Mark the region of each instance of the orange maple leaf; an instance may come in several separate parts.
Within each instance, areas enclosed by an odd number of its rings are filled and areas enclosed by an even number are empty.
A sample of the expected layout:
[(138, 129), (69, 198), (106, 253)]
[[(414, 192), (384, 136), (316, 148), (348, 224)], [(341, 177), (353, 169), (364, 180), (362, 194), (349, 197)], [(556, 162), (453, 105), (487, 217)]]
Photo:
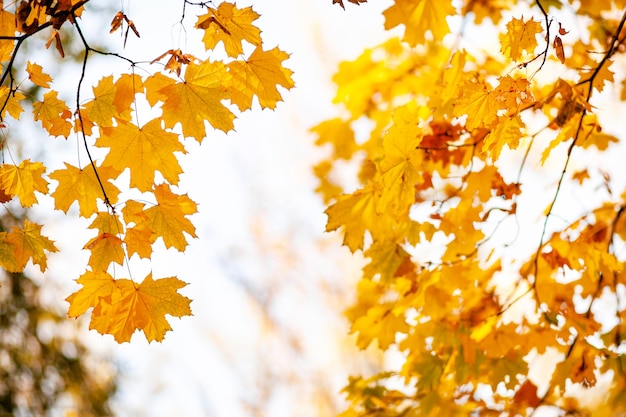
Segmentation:
[(251, 23), (260, 17), (250, 6), (239, 10), (234, 4), (226, 2), (221, 2), (217, 9), (209, 7), (208, 13), (199, 17), (195, 27), (205, 30), (203, 38), (207, 50), (213, 49), (221, 41), (229, 57), (236, 57), (244, 53), (242, 43), (244, 40), (255, 46), (261, 46), (261, 30)]
[(47, 74), (43, 73), (43, 68), (38, 64), (34, 63), (34, 64), (29, 61), (28, 60), (26, 70), (28, 74), (29, 79), (36, 85), (45, 88), (50, 88), (50, 83), (53, 79)]
[(156, 239), (155, 235), (149, 227), (147, 223), (148, 217), (144, 209), (145, 205), (137, 201), (129, 200), (126, 203), (122, 211), (126, 225), (132, 224), (136, 225), (132, 227), (127, 227), (126, 233), (124, 239), (129, 257), (136, 253), (141, 258), (149, 258), (152, 253), (152, 244)]
[(263, 51), (261, 46), (258, 46), (246, 61), (232, 61), (228, 66), (232, 79), (231, 101), (243, 111), (251, 108), (252, 97), (256, 95), (262, 108), (275, 109), (277, 101), (282, 101), (282, 96), (277, 89), (278, 85), (290, 90), (295, 85), (291, 77), (292, 71), (283, 67), (282, 62), (290, 56), (277, 48), (267, 51)]
[(119, 298), (120, 291), (115, 282), (114, 278), (108, 273), (104, 271), (87, 271), (76, 280), (77, 283), (82, 285), (82, 288), (65, 299), (70, 303), (68, 314), (69, 317), (75, 318), (85, 313), (88, 309), (96, 306), (99, 302), (101, 298)]
[(130, 170), (130, 186), (142, 191), (148, 191), (153, 187), (156, 171), (160, 172), (166, 180), (173, 184), (177, 184), (182, 169), (174, 152), (187, 153), (179, 140), (179, 136), (162, 128), (160, 119), (153, 119), (140, 128), (132, 123), (120, 123), (118, 126), (103, 128), (101, 137), (96, 140), (96, 146), (111, 148), (102, 164), (106, 167), (111, 167), (120, 172), (127, 168)]
[(171, 277), (154, 280), (150, 273), (139, 286), (133, 281), (126, 279), (117, 279), (114, 284), (120, 289), (111, 296), (100, 297), (98, 302), (93, 311), (90, 328), (98, 331), (103, 334), (112, 334), (118, 343), (129, 342), (133, 333), (138, 329), (143, 331), (148, 341), (162, 341), (166, 332), (172, 329), (165, 317), (166, 314), (177, 317), (191, 315), (190, 304), (191, 300), (179, 294), (177, 290), (187, 285), (175, 277)]
[(111, 263), (116, 263), (122, 266), (124, 259), (124, 251), (122, 245), (122, 241), (118, 236), (108, 233), (103, 233), (91, 239), (83, 248), (88, 250), (91, 252), (88, 264), (92, 269), (94, 271), (106, 271)]
[(6, 195), (19, 197), (21, 205), (25, 207), (30, 207), (38, 201), (35, 195), (35, 191), (45, 194), (48, 192), (48, 183), (43, 177), (46, 167), (40, 162), (32, 162), (28, 159), (23, 161), (17, 166), (10, 164), (2, 164), (0, 167), (0, 187)]
[(163, 118), (167, 127), (172, 128), (180, 122), (184, 136), (194, 138), (200, 143), (206, 135), (205, 121), (209, 122), (214, 128), (227, 132), (234, 128), (233, 120), (236, 116), (221, 102), (231, 97), (226, 88), (231, 76), (222, 62), (212, 62), (208, 61), (198, 64), (190, 63), (185, 70), (184, 81), (164, 86), (158, 91), (165, 98), (163, 108)]
[(38, 101), (33, 104), (33, 113), (35, 121), (41, 121), (43, 128), (47, 130), (50, 135), (68, 137), (72, 128), (72, 124), (69, 120), (72, 114), (65, 102), (59, 99), (57, 91), (48, 91), (44, 96), (42, 101)]

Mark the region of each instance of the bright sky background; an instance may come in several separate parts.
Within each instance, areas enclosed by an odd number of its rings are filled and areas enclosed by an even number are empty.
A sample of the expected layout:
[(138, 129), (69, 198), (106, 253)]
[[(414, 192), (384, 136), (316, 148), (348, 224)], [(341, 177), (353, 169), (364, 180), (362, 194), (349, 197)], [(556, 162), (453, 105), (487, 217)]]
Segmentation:
[[(326, 219), (323, 204), (313, 191), (317, 184), (310, 168), (320, 154), (307, 130), (324, 118), (336, 115), (331, 105), (334, 90), (331, 78), (341, 60), (353, 59), (365, 48), (384, 40), (382, 11), (390, 1), (376, 1), (357, 7), (348, 3), (346, 12), (329, 0), (274, 0), (261, 2), (236, 2), (239, 8), (251, 5), (262, 17), (256, 22), (262, 30), (266, 49), (277, 46), (292, 55), (285, 65), (294, 71), (295, 87), (274, 112), (256, 108), (237, 119), (235, 133), (210, 132), (201, 146), (188, 141), (180, 190), (199, 203), (199, 214), (193, 217), (199, 239), (192, 241), (185, 254), (164, 250), (149, 263), (133, 261), (130, 267), (134, 278), (139, 280), (152, 269), (155, 278), (176, 275), (190, 285), (180, 292), (193, 299), (193, 317), (170, 320), (174, 328), (162, 344), (149, 344), (137, 333), (130, 344), (118, 345), (109, 337), (86, 331), (86, 337), (96, 349), (112, 353), (124, 374), (116, 403), (119, 416), (269, 416), (276, 417), (332, 414), (335, 410), (324, 408), (342, 398), (337, 392), (346, 384), (348, 373), (358, 368), (358, 360), (347, 336), (348, 324), (340, 315), (351, 299), (345, 290), (355, 284), (360, 268), (336, 235), (323, 233)], [(196, 9), (189, 7), (184, 31), (178, 23), (182, 9), (182, 1), (161, 0), (148, 3), (123, 1), (124, 11), (135, 23), (142, 36), (138, 41), (131, 34), (123, 54), (136, 60), (151, 60), (171, 48), (203, 56), (193, 29)], [(88, 253), (79, 250), (93, 233), (74, 215), (50, 214), (48, 206), (36, 213), (46, 225), (45, 232), (57, 242), (62, 254), (50, 258), (48, 276), (62, 282), (62, 291), (53, 296), (62, 299), (78, 288), (72, 281), (84, 272)], [(91, 84), (116, 70), (128, 68), (109, 57), (96, 59), (88, 68), (89, 79), (81, 93), (85, 99), (91, 97)], [(102, 41), (114, 12), (86, 13), (81, 25), (90, 39)], [(76, 142), (71, 139), (66, 143), (57, 141), (54, 153), (44, 157), (49, 170), (58, 168), (60, 154), (76, 164)], [(68, 96), (73, 97), (77, 74), (64, 70), (54, 81), (68, 83)], [(117, 33), (106, 39), (117, 47), (122, 45)], [(26, 147), (28, 152), (37, 150), (39, 138)], [(331, 396), (313, 400), (315, 390)], [(118, 276), (128, 275), (124, 268)]]

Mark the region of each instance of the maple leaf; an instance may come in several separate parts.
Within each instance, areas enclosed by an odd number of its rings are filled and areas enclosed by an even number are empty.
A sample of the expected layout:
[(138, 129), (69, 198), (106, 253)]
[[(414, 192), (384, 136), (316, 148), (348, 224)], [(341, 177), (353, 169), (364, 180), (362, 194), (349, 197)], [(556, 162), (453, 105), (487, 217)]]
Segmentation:
[(507, 110), (507, 115), (513, 115), (519, 112), (520, 108), (530, 107), (535, 101), (530, 90), (530, 82), (524, 78), (514, 78), (507, 75), (499, 79), (499, 83), (493, 92), (496, 96), (496, 101), (501, 109)]
[(309, 130), (319, 136), (315, 142), (316, 146), (321, 146), (327, 143), (333, 147), (334, 157), (338, 159), (350, 159), (358, 147), (355, 141), (355, 134), (349, 122), (345, 121), (339, 117), (322, 122)]
[(496, 121), (499, 104), (497, 103), (495, 94), (488, 84), (482, 81), (470, 81), (465, 82), (460, 89), (462, 95), (454, 105), (453, 115), (459, 117), (467, 114), (466, 128), (471, 130), (480, 127), (489, 127)]
[(129, 110), (135, 99), (136, 94), (144, 91), (144, 86), (142, 78), (138, 74), (132, 73), (134, 74), (123, 74), (116, 80), (115, 85), (116, 89), (112, 104), (114, 105), (121, 118), (125, 120), (127, 108)]
[(35, 195), (35, 191), (45, 194), (48, 192), (48, 182), (42, 177), (46, 169), (42, 162), (35, 162), (31, 163), (29, 159), (23, 161), (17, 166), (10, 164), (4, 164), (0, 165), (0, 187), (6, 195), (19, 197), (21, 205), (25, 207), (30, 207), (38, 201)]
[(100, 234), (108, 233), (109, 234), (118, 235), (124, 233), (124, 228), (117, 214), (113, 213), (105, 212), (99, 212), (93, 221), (89, 226), (89, 228), (98, 230)]
[(216, 10), (209, 6), (208, 13), (199, 17), (195, 27), (205, 30), (203, 38), (207, 50), (211, 50), (221, 41), (229, 57), (236, 57), (244, 53), (242, 44), (243, 40), (255, 46), (261, 46), (261, 30), (251, 23), (260, 17), (250, 6), (239, 10), (234, 4), (227, 2), (221, 2)]
[(160, 119), (153, 119), (140, 128), (132, 123), (121, 123), (117, 126), (103, 128), (101, 137), (96, 140), (96, 146), (111, 148), (101, 165), (105, 167), (111, 167), (120, 172), (127, 168), (130, 172), (130, 186), (142, 191), (148, 191), (153, 187), (156, 171), (160, 172), (166, 180), (173, 184), (177, 184), (179, 176), (182, 170), (174, 152), (187, 153), (179, 140), (179, 136), (174, 133), (166, 131), (162, 128)]
[(411, 256), (399, 245), (392, 245), (387, 242), (381, 241), (377, 241), (368, 248), (364, 255), (372, 260), (363, 269), (363, 276), (367, 279), (373, 279), (377, 274), (382, 282), (387, 282), (393, 278), (401, 265)]
[(55, 209), (67, 212), (74, 202), (78, 203), (80, 216), (89, 217), (97, 211), (97, 199), (104, 200), (101, 186), (96, 177), (94, 169), (97, 169), (99, 178), (108, 198), (109, 204), (116, 204), (120, 190), (110, 181), (116, 177), (120, 172), (110, 167), (95, 167), (89, 166), (85, 168), (81, 169), (65, 162), (65, 169), (60, 169), (51, 173), (50, 177), (58, 182), (57, 188), (51, 195), (55, 201)]
[(43, 68), (38, 64), (29, 62), (28, 60), (26, 70), (28, 74), (29, 79), (36, 85), (45, 88), (50, 88), (50, 83), (53, 79), (47, 74), (43, 73)]
[(175, 277), (171, 277), (153, 280), (151, 273), (139, 284), (127, 279), (115, 279), (115, 284), (120, 292), (115, 291), (114, 296), (100, 297), (98, 302), (93, 311), (90, 325), (90, 329), (95, 329), (103, 334), (112, 334), (118, 343), (129, 342), (133, 333), (137, 330), (142, 330), (148, 341), (162, 341), (166, 332), (172, 329), (164, 315), (179, 317), (191, 315), (190, 304), (191, 300), (179, 294), (177, 290), (187, 285)]
[(377, 340), (379, 348), (384, 350), (388, 348), (391, 344), (395, 343), (396, 333), (407, 333), (408, 327), (403, 314), (394, 314), (390, 309), (390, 307), (377, 305), (369, 309), (366, 314), (355, 321), (351, 328), (352, 333), (358, 332), (357, 345), (360, 349), (365, 349), (373, 340)]
[(394, 0), (394, 4), (383, 12), (385, 19), (385, 29), (389, 30), (401, 24), (405, 25), (405, 31), (403, 40), (407, 42), (412, 46), (424, 43), (426, 33), (430, 32), (435, 40), (442, 40), (444, 36), (450, 32), (446, 17), (454, 14), (454, 9), (450, 0), (433, 1), (427, 0)]
[(184, 82), (165, 85), (158, 92), (168, 99), (164, 100), (162, 117), (168, 127), (172, 128), (180, 122), (184, 136), (193, 137), (200, 143), (206, 135), (205, 121), (209, 122), (214, 128), (227, 132), (234, 128), (233, 120), (235, 115), (221, 102), (229, 97), (226, 87), (231, 76), (222, 62), (211, 62), (207, 60), (200, 64), (190, 63), (185, 70)]
[(231, 83), (233, 90), (229, 91), (231, 100), (242, 111), (250, 109), (253, 95), (257, 97), (262, 108), (275, 109), (277, 101), (282, 101), (282, 96), (277, 89), (278, 85), (290, 90), (295, 85), (291, 77), (293, 72), (283, 67), (282, 62), (290, 56), (277, 48), (267, 51), (263, 51), (261, 46), (258, 46), (246, 61), (234, 61), (228, 64), (229, 71), (232, 76)]
[(197, 205), (186, 194), (182, 195), (178, 195), (172, 192), (168, 184), (162, 184), (155, 187), (154, 194), (158, 204), (145, 210), (146, 219), (145, 226), (154, 233), (153, 241), (160, 237), (162, 238), (164, 243), (167, 248), (173, 247), (182, 252), (188, 244), (184, 234), (185, 233), (196, 239), (195, 228), (191, 222), (186, 216), (193, 214), (197, 212)]
[(124, 259), (124, 251), (122, 245), (122, 241), (118, 236), (108, 233), (103, 233), (91, 239), (82, 249), (87, 249), (91, 252), (88, 264), (92, 269), (94, 271), (106, 271), (110, 263), (116, 263), (122, 266)]
[(50, 91), (45, 93), (42, 101), (38, 101), (33, 104), (33, 113), (35, 121), (41, 121), (42, 127), (48, 131), (50, 135), (68, 137), (72, 128), (72, 124), (69, 120), (72, 114), (64, 101), (60, 100), (56, 91)]
[(134, 223), (135, 227), (127, 227), (124, 239), (129, 256), (137, 253), (140, 258), (149, 258), (152, 253), (152, 244), (156, 239), (155, 235), (148, 225), (148, 216), (144, 210), (145, 204), (131, 200), (126, 202), (122, 212), (127, 225)]
[(542, 33), (543, 29), (540, 22), (534, 21), (532, 18), (524, 23), (523, 16), (521, 19), (513, 18), (506, 24), (507, 32), (500, 35), (501, 51), (514, 61), (520, 61), (523, 57), (524, 52), (532, 54), (538, 45), (536, 35)]
[(120, 291), (115, 282), (115, 280), (110, 274), (105, 271), (87, 271), (75, 281), (83, 287), (78, 290), (65, 299), (70, 304), (68, 312), (69, 317), (75, 318), (85, 313), (88, 309), (96, 306), (99, 302), (101, 298), (119, 298)]
[(16, 120), (19, 119), (23, 109), (20, 103), (25, 97), (21, 92), (17, 91), (12, 92), (9, 88), (0, 85), (0, 103), (6, 103), (3, 109), (1, 114), (3, 119), (7, 113)]
[[(113, 126), (113, 120), (131, 121), (131, 115), (130, 102), (125, 103), (121, 106), (114, 103), (117, 97), (119, 101), (119, 96), (117, 87), (113, 82), (113, 76), (108, 76), (101, 79), (93, 89), (94, 98), (83, 105), (84, 110), (91, 121), (101, 127), (108, 127)], [(129, 96), (132, 100), (133, 95)]]
[(482, 150), (488, 152), (493, 160), (497, 160), (503, 147), (506, 145), (512, 150), (516, 149), (518, 146), (523, 134), (522, 130), (525, 126), (518, 114), (513, 117), (504, 117), (496, 126), (485, 138), (482, 146)]
[(6, 242), (14, 246), (14, 253), (17, 264), (22, 271), (24, 267), (30, 258), (34, 264), (40, 267), (41, 272), (44, 272), (47, 267), (47, 257), (45, 252), (57, 252), (58, 250), (53, 241), (42, 235), (41, 232), (42, 226), (25, 219), (23, 228), (15, 227), (6, 235), (5, 243)]
[(603, 92), (605, 84), (614, 83), (614, 72), (609, 69), (612, 63), (612, 60), (608, 60), (600, 66), (591, 70), (586, 70), (582, 72), (580, 77), (582, 82), (593, 81), (593, 87), (599, 92)]
[[(2, 8), (0, 11), (0, 36), (13, 37), (17, 31), (16, 22), (16, 16), (12, 13)], [(6, 62), (10, 60), (15, 44), (16, 40), (0, 40), (0, 62)]]
[(8, 240), (8, 232), (0, 232), (0, 267), (9, 272), (21, 272), (24, 270), (25, 264), (18, 263), (16, 256), (16, 246)]
[(363, 238), (366, 230), (368, 230), (372, 221), (376, 221), (376, 213), (373, 190), (371, 185), (366, 188), (362, 189), (350, 194), (340, 196), (334, 204), (328, 207), (325, 212), (328, 216), (328, 221), (326, 227), (326, 231), (331, 231), (343, 227), (344, 231), (344, 244), (350, 248), (352, 252), (363, 248)]
[(419, 109), (413, 104), (396, 109), (393, 116), (394, 125), (390, 128), (383, 141), (385, 156), (379, 164), (380, 175), (380, 194), (377, 206), (378, 212), (384, 212), (391, 203), (394, 207), (393, 211), (401, 215), (406, 214), (411, 206), (415, 201), (415, 185), (420, 179), (420, 152), (416, 149), (420, 142), (421, 138), (418, 122), (419, 118), (418, 113)]
[(153, 251), (152, 244), (154, 241), (153, 236), (155, 235), (151, 230), (139, 227), (128, 227), (123, 240), (127, 250), (129, 257), (136, 253), (140, 258), (149, 259)]

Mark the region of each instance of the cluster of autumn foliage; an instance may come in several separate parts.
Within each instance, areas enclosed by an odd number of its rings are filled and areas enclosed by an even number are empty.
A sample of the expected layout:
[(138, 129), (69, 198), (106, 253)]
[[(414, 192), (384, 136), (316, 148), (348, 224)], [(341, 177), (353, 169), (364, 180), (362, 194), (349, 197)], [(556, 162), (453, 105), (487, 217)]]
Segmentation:
[[(135, 70), (138, 64), (129, 58), (94, 48), (81, 28), (80, 17), (89, 1), (26, 1), (2, 9), (0, 17), (0, 49), (3, 65), (0, 92), (0, 115), (17, 120), (23, 116), (24, 103), (32, 101), (32, 116), (51, 137), (73, 138), (83, 145), (83, 160), (65, 161), (53, 170), (29, 158), (15, 160), (11, 153), (13, 137), (5, 130), (3, 146), (9, 157), (0, 167), (0, 196), (5, 204), (17, 199), (22, 207), (30, 207), (38, 202), (38, 194), (51, 194), (56, 209), (66, 212), (76, 203), (80, 216), (90, 219), (96, 235), (83, 245), (90, 253), (86, 272), (76, 280), (83, 287), (68, 298), (70, 317), (76, 317), (93, 308), (90, 328), (113, 335), (118, 342), (128, 341), (136, 330), (142, 330), (149, 341), (161, 341), (170, 327), (165, 314), (179, 317), (191, 314), (188, 299), (177, 292), (185, 283), (176, 277), (154, 279), (150, 273), (142, 282), (120, 277), (110, 274), (115, 265), (130, 267), (133, 258), (150, 259), (155, 242), (160, 241), (168, 248), (185, 251), (188, 236), (195, 237), (195, 228), (188, 217), (197, 211), (196, 204), (185, 194), (178, 194), (175, 189), (182, 171), (178, 157), (185, 153), (185, 140), (192, 138), (200, 143), (207, 135), (207, 126), (227, 132), (234, 128), (235, 111), (249, 110), (255, 97), (263, 108), (274, 108), (281, 95), (276, 87), (293, 88), (292, 73), (281, 64), (289, 56), (278, 48), (266, 49), (254, 21), (260, 16), (249, 7), (240, 9), (226, 1), (214, 7), (207, 3), (184, 2), (183, 6), (200, 10), (194, 27), (202, 32), (206, 56), (198, 57), (175, 50), (167, 51), (147, 65), (141, 64), (141, 76)], [(65, 102), (51, 86), (53, 80), (41, 65), (30, 61), (23, 69), (13, 65), (25, 42), (38, 43), (37, 48), (55, 46), (60, 56), (65, 55), (60, 28), (70, 25), (74, 36), (82, 42), (83, 54), (81, 78), (77, 81), (74, 102)], [(46, 270), (47, 253), (57, 251), (54, 242), (42, 233), (42, 226), (27, 219), (0, 234), (0, 265), (9, 272), (21, 272), (29, 261)], [(109, 56), (111, 60), (126, 60), (130, 65), (130, 72), (114, 75), (98, 74), (98, 68), (90, 66), (89, 58), (95, 54)], [(125, 42), (130, 32), (139, 37), (139, 27), (121, 10), (112, 17), (111, 31), (123, 30)], [(101, 78), (90, 92), (83, 84), (85, 75), (95, 73)], [(220, 62), (207, 57), (218, 45), (225, 50), (227, 58)], [(108, 151), (102, 161), (92, 160), (91, 153), (98, 148)], [(38, 87), (36, 98), (25, 94), (31, 85)], [(48, 41), (35, 37), (44, 31)], [(144, 110), (139, 118), (138, 102)], [(50, 180), (56, 185), (50, 192)]]
[[(367, 258), (355, 303), (347, 312), (359, 348), (375, 345), (384, 351), (400, 352), (402, 360), (374, 375), (352, 378), (345, 391), (352, 406), (341, 416), (531, 415), (540, 408), (564, 415), (622, 415), (626, 410), (626, 251), (626, 191), (618, 166), (610, 166), (610, 150), (619, 148), (622, 137), (607, 101), (625, 111), (626, 1), (462, 1), (395, 0), (384, 12), (386, 30), (402, 27), (402, 36), (363, 52), (356, 60), (342, 63), (334, 78), (339, 115), (312, 128), (319, 145), (329, 148), (329, 155), (315, 167), (321, 193), (329, 205), (327, 230), (341, 230), (345, 246)], [(350, 164), (357, 168), (359, 189), (346, 189), (335, 169)], [(569, 193), (577, 195), (579, 204), (570, 204)]]
[[(350, 404), (343, 416), (528, 415), (543, 407), (576, 416), (590, 411), (610, 416), (626, 412), (626, 252), (626, 185), (610, 173), (610, 151), (622, 145), (605, 100), (613, 100), (623, 110), (625, 100), (626, 0), (512, 1), (395, 0), (384, 12), (385, 28), (403, 33), (341, 65), (334, 77), (339, 115), (312, 128), (318, 145), (330, 151), (313, 169), (320, 181), (318, 191), (328, 205), (328, 231), (341, 230), (345, 246), (367, 258), (354, 305), (347, 312), (358, 346), (399, 352), (403, 363), (370, 376), (351, 378), (345, 390)], [(251, 110), (253, 102), (272, 110), (282, 98), (278, 88), (292, 89), (291, 71), (282, 65), (289, 55), (277, 48), (267, 49), (254, 22), (260, 16), (250, 7), (240, 8), (229, 2), (183, 2), (183, 19), (187, 7), (198, 10), (194, 28), (202, 32), (206, 56), (200, 57), (172, 48), (135, 71), (139, 61), (92, 47), (79, 22), (89, 0), (27, 1), (1, 8), (0, 25), (2, 145), (8, 157), (0, 167), (0, 200), (7, 206), (33, 207), (41, 194), (50, 194), (58, 211), (78, 207), (78, 215), (90, 219), (94, 235), (82, 248), (91, 252), (85, 273), (76, 280), (82, 287), (68, 298), (71, 318), (91, 310), (91, 327), (124, 343), (139, 329), (151, 340), (161, 341), (170, 327), (165, 317), (189, 315), (189, 299), (176, 292), (186, 284), (176, 277), (154, 279), (150, 273), (142, 282), (111, 275), (117, 264), (130, 268), (133, 259), (150, 259), (156, 241), (183, 252), (196, 231), (188, 217), (196, 212), (196, 203), (177, 190), (186, 139), (204, 140), (210, 128), (231, 131), (236, 112)], [(32, 102), (32, 117), (52, 137), (75, 138), (81, 145), (84, 160), (66, 161), (51, 169), (27, 157), (14, 160), (8, 122), (22, 118), (25, 102)], [(59, 97), (45, 68), (33, 61), (19, 69), (15, 61), (26, 43), (40, 43), (64, 55), (62, 27), (70, 28), (82, 46), (82, 68), (73, 103)], [(45, 271), (47, 254), (58, 249), (37, 223), (27, 219), (0, 233), (0, 267), (18, 273), (31, 261)], [(86, 74), (98, 73), (88, 58), (96, 54), (129, 63), (129, 73), (102, 74), (89, 93), (83, 83)], [(123, 9), (112, 16), (111, 31), (122, 31), (125, 40), (142, 32)], [(347, 164), (357, 167), (359, 188), (349, 190), (335, 170)], [(341, 7), (368, 6), (365, 0), (332, 1)], [(564, 191), (579, 193), (580, 205), (565, 203)], [(599, 400), (592, 406), (580, 400), (590, 388)], [(101, 162), (90, 157), (93, 149), (107, 152)], [(224, 60), (207, 58), (218, 47)]]

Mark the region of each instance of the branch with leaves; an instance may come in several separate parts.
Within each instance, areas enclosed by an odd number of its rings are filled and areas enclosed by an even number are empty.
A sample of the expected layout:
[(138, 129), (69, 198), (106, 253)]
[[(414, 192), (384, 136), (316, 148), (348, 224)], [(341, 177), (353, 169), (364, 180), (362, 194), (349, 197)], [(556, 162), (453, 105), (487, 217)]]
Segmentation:
[[(613, 192), (619, 182), (611, 180), (611, 168), (602, 161), (594, 171), (593, 160), (603, 161), (625, 141), (621, 131), (607, 132), (606, 99), (623, 108), (626, 94), (615, 97), (624, 73), (625, 1), (512, 2), (396, 0), (383, 12), (385, 29), (401, 29), (401, 36), (366, 51), (356, 60), (342, 63), (334, 79), (342, 115), (313, 127), (318, 143), (330, 151), (314, 170), (321, 182), (318, 190), (329, 205), (327, 231), (341, 231), (346, 247), (367, 257), (355, 304), (347, 311), (359, 348), (375, 344), (384, 351), (393, 347), (403, 355), (399, 366), (370, 377), (352, 379), (345, 390), (351, 405), (343, 416), (531, 415), (544, 407), (554, 407), (572, 415), (589, 411), (572, 388), (596, 387), (607, 400), (593, 405), (593, 414), (618, 415), (626, 411), (624, 370), (624, 305), (626, 224), (622, 216), (626, 191)], [(358, 166), (358, 190), (344, 189), (334, 174), (334, 167), (347, 162)], [(548, 351), (559, 355), (539, 378), (531, 370), (545, 359)], [(565, 203), (564, 188), (592, 207)], [(458, 33), (451, 33), (448, 17), (463, 20)], [(494, 48), (486, 39), (498, 39), (500, 50)], [(363, 118), (370, 127), (363, 140)], [(553, 184), (542, 184), (543, 179), (554, 177)], [(357, 143), (355, 128), (362, 133)]]
[[(81, 166), (80, 160), (62, 161), (51, 172), (41, 162), (11, 159), (0, 166), (0, 196), (7, 210), (20, 206), (28, 208), (38, 203), (39, 195), (51, 195), (56, 209), (68, 213), (72, 206), (77, 206), (79, 216), (92, 220), (90, 227), (96, 234), (82, 247), (91, 253), (84, 274), (77, 279), (80, 289), (68, 297), (70, 317), (76, 317), (92, 309), (90, 328), (112, 335), (119, 342), (129, 341), (135, 331), (142, 330), (149, 341), (161, 341), (170, 327), (165, 315), (180, 317), (191, 314), (189, 299), (177, 292), (186, 284), (177, 277), (153, 278), (151, 273), (141, 281), (120, 277), (125, 269), (131, 278), (133, 259), (150, 259), (157, 241), (182, 252), (196, 233), (190, 218), (197, 210), (195, 201), (176, 190), (182, 170), (178, 157), (187, 152), (185, 142), (192, 138), (201, 143), (213, 129), (227, 132), (233, 129), (236, 114), (250, 110), (256, 100), (262, 108), (274, 109), (282, 97), (278, 88), (293, 88), (292, 72), (282, 65), (289, 55), (277, 48), (267, 49), (254, 22), (260, 16), (250, 7), (240, 8), (229, 2), (194, 3), (183, 0), (182, 25), (191, 8), (198, 14), (193, 29), (201, 32), (204, 56), (195, 56), (177, 49), (165, 51), (161, 56), (137, 59), (92, 47), (90, 37), (81, 27), (81, 17), (91, 12), (88, 0), (69, 0), (50, 2), (30, 0), (1, 8), (0, 47), (4, 63), (0, 85), (3, 150), (11, 155), (16, 139), (7, 128), (21, 117), (27, 100), (33, 101), (33, 120), (40, 123), (44, 135), (77, 140), (87, 158), (89, 166)], [(57, 65), (73, 65), (64, 61), (63, 35), (80, 39), (83, 54), (80, 76), (75, 85), (74, 103), (69, 105), (51, 85), (53, 79), (42, 65), (29, 62), (25, 69), (16, 66), (25, 41), (41, 47), (40, 34), (48, 37), (45, 47), (55, 46), (59, 56)], [(43, 226), (26, 219), (7, 232), (0, 232), (0, 266), (9, 271), (20, 273), (30, 261), (45, 271), (48, 253), (57, 251), (54, 242), (42, 233)], [(111, 15), (111, 32), (122, 31), (124, 45), (134, 35), (138, 42), (140, 30), (124, 9)], [(129, 72), (108, 75), (89, 63), (94, 54), (130, 63)], [(84, 84), (87, 76), (100, 79), (93, 88), (91, 98), (85, 99)], [(208, 57), (218, 49), (224, 50), (226, 58), (219, 62)], [(27, 98), (26, 89), (37, 86), (38, 96)], [(92, 156), (95, 149), (104, 158), (99, 161)], [(57, 184), (51, 191), (49, 179)]]

